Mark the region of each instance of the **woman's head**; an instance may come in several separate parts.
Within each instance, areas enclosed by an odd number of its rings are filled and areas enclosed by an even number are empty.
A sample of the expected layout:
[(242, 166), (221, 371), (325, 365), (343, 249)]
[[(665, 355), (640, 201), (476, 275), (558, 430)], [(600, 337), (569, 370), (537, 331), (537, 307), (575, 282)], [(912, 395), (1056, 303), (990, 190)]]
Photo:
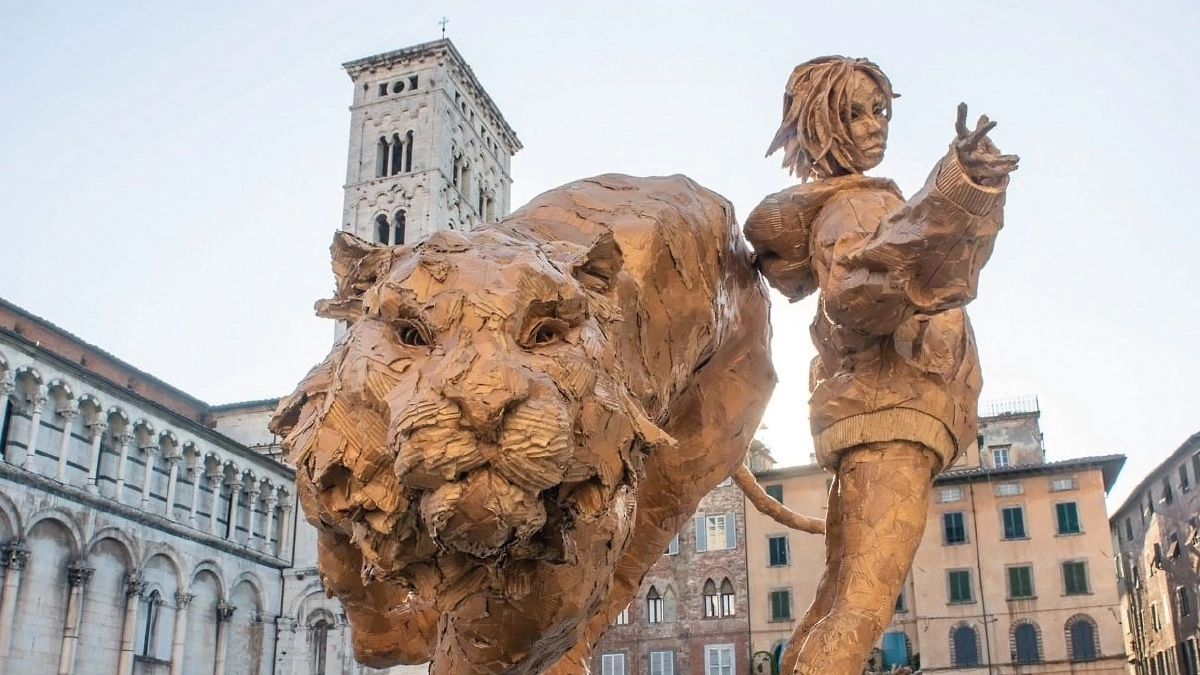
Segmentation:
[(803, 181), (850, 173), (860, 173), (879, 164), (886, 146), (888, 125), (891, 115), (891, 100), (898, 96), (892, 92), (891, 83), (877, 65), (866, 59), (826, 55), (795, 67), (788, 81), (784, 96), (783, 120), (768, 150), (769, 155), (782, 148), (784, 152), (783, 166)]

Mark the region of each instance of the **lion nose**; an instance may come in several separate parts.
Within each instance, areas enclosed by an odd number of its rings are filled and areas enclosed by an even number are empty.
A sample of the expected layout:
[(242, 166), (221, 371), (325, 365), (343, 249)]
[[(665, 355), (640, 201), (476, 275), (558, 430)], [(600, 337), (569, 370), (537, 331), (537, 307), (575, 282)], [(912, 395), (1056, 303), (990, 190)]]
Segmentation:
[(528, 398), (528, 383), (518, 369), (504, 364), (487, 369), (473, 370), (456, 380), (446, 384), (443, 394), (457, 405), (463, 417), (463, 424), (487, 440), (497, 441), (505, 412)]

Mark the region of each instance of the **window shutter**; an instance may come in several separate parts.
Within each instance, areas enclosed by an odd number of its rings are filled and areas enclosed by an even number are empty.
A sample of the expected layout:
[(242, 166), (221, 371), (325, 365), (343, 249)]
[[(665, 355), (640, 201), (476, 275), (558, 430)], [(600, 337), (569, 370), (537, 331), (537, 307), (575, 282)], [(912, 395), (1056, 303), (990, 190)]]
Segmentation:
[(707, 548), (706, 520), (704, 514), (700, 514), (695, 517), (696, 543), (696, 552), (705, 552)]
[(726, 549), (737, 549), (736, 528), (736, 515), (732, 512), (727, 512), (725, 516), (726, 544)]

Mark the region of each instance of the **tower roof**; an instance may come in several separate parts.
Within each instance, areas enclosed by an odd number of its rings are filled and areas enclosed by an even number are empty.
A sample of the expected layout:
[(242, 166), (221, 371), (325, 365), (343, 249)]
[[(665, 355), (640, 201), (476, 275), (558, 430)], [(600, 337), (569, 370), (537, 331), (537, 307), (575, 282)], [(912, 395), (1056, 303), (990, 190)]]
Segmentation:
[(516, 134), (501, 113), (499, 108), (481, 85), (470, 67), (448, 38), (428, 42), (343, 63), (343, 67), (354, 81), (358, 81), (362, 75), (397, 66), (425, 56), (436, 56), (448, 58), (453, 66), (459, 69), (463, 78), (472, 90), (468, 93), (476, 98), (494, 118), (506, 139), (515, 152), (523, 147)]

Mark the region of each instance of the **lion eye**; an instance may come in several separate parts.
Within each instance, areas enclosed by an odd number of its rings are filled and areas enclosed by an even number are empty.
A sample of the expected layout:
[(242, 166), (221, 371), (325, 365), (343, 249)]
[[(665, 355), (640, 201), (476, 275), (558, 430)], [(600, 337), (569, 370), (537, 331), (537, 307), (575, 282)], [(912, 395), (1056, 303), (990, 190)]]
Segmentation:
[(407, 346), (418, 347), (425, 347), (430, 345), (428, 338), (417, 324), (409, 321), (402, 321), (397, 324), (396, 329), (397, 337), (401, 343)]
[(541, 346), (551, 344), (560, 340), (563, 338), (568, 329), (568, 324), (560, 319), (552, 318), (543, 318), (536, 323), (528, 333), (528, 337), (525, 342), (529, 346)]

